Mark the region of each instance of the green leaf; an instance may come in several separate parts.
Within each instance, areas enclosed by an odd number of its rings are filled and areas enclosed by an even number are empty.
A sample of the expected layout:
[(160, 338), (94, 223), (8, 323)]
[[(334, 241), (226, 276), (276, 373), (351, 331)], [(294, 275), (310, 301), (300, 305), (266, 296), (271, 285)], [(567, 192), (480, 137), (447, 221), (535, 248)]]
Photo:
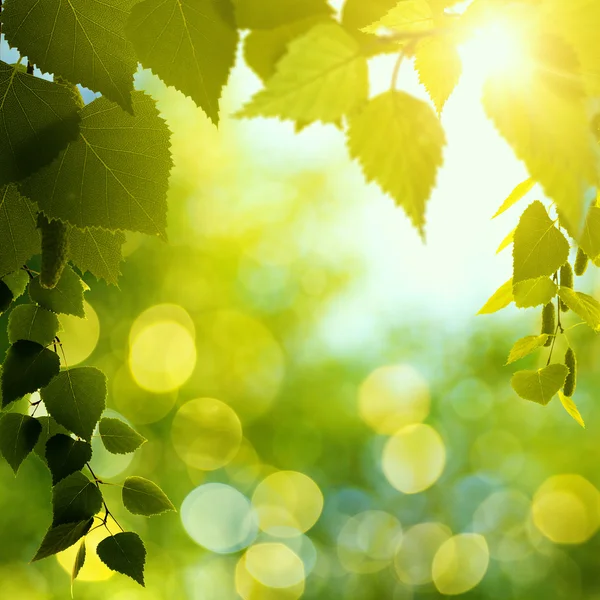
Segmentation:
[(6, 413), (0, 419), (0, 451), (13, 470), (16, 475), (21, 463), (34, 448), (41, 433), (42, 428), (40, 424), (36, 419), (26, 415), (14, 413)]
[(82, 469), (91, 460), (92, 454), (91, 444), (87, 442), (75, 440), (68, 435), (59, 433), (54, 435), (47, 441), (45, 455), (48, 466), (52, 475), (53, 485), (55, 485), (64, 478)]
[(539, 348), (544, 346), (549, 337), (548, 334), (543, 334), (536, 336), (528, 336), (521, 339), (516, 342), (510, 352), (506, 364), (507, 365), (519, 360), (527, 356)]
[(22, 190), (30, 199), (35, 201), (48, 217), (66, 221), (78, 227), (101, 227), (107, 229), (125, 229), (164, 236), (166, 223), (166, 196), (171, 160), (169, 146), (169, 131), (151, 99), (139, 91), (133, 94), (133, 117), (105, 98), (99, 98), (87, 105), (81, 112), (80, 138), (66, 148), (52, 164), (37, 172), (23, 183)]
[(517, 283), (524, 280), (553, 275), (568, 259), (569, 251), (569, 244), (564, 235), (558, 230), (550, 219), (543, 204), (536, 200), (526, 209), (521, 217), (514, 236), (513, 253), (513, 282)]
[(572, 398), (565, 396), (559, 389), (558, 394), (559, 398), (564, 408), (571, 417), (580, 425), (585, 429), (585, 423), (579, 411)]
[(22, 269), (20, 269), (9, 274), (4, 276), (2, 279), (12, 291), (14, 299), (16, 299), (22, 295), (27, 287), (30, 279), (26, 271)]
[(57, 526), (52, 526), (47, 532), (36, 554), (32, 560), (32, 562), (42, 559), (67, 549), (73, 545), (87, 533), (91, 527), (93, 522), (93, 517), (87, 520), (62, 524)]
[(346, 0), (343, 7), (342, 16), (342, 24), (349, 29), (354, 29), (359, 30), (379, 20), (389, 12), (394, 6), (398, 4), (398, 0), (370, 0), (368, 3), (363, 0)]
[(381, 28), (390, 29), (395, 29), (401, 31), (425, 31), (434, 28), (433, 13), (430, 4), (425, 0), (400, 0), (396, 5), (387, 12), (382, 18), (362, 30), (369, 33), (377, 33)]
[(102, 279), (116, 286), (120, 275), (120, 264), (122, 260), (122, 246), (125, 241), (125, 235), (118, 231), (114, 232), (99, 228), (90, 228), (82, 229), (71, 226), (68, 245), (70, 261), (82, 272), (88, 271), (98, 278)]
[(445, 134), (437, 117), (429, 105), (403, 92), (390, 91), (372, 99), (361, 113), (349, 119), (348, 146), (351, 156), (358, 160), (368, 181), (374, 181), (404, 209), (417, 229), (423, 234), (425, 221), (425, 206), (435, 184), (437, 172), (442, 163), (442, 150), (445, 144)]
[(516, 231), (516, 227), (503, 239), (501, 243), (498, 247), (496, 251), (496, 254), (498, 254), (503, 250), (513, 243), (514, 239), (514, 235)]
[(492, 219), (496, 218), (514, 205), (519, 201), (532, 189), (536, 182), (530, 177), (516, 186), (497, 211), (493, 216)]
[(114, 454), (124, 454), (132, 452), (146, 442), (146, 439), (135, 431), (125, 423), (119, 419), (111, 418), (101, 418), (99, 425), (99, 431), (104, 445), (107, 450)]
[(86, 554), (85, 538), (83, 538), (80, 544), (74, 563), (71, 575), (71, 592), (73, 587), (73, 584), (85, 562)]
[(591, 206), (587, 215), (582, 234), (579, 241), (580, 246), (591, 260), (594, 260), (600, 256), (600, 207)]
[(560, 287), (558, 291), (559, 296), (562, 301), (588, 324), (594, 331), (600, 331), (600, 303), (592, 297), (586, 294), (580, 292), (576, 292), (570, 288)]
[[(55, 83), (22, 72), (0, 60), (0, 185), (21, 180), (45, 165), (49, 164), (68, 143), (77, 137), (80, 118), (77, 105), (67, 91)], [(6, 2), (2, 15), (3, 23), (10, 6)], [(26, 4), (20, 1), (10, 3), (11, 6)], [(29, 42), (22, 47), (31, 47)]]
[(42, 431), (34, 449), (35, 454), (46, 464), (46, 443), (50, 438), (59, 433), (67, 435), (70, 433), (67, 430), (56, 422), (52, 417), (46, 416), (36, 418), (42, 427)]
[(93, 431), (105, 407), (105, 401), (107, 390), (105, 375), (98, 369), (91, 367), (76, 367), (63, 371), (52, 380), (48, 386), (41, 390), (41, 396), (50, 415), (61, 425), (86, 440), (90, 440)]
[(47, 289), (41, 286), (38, 276), (29, 283), (29, 295), (32, 301), (38, 304), (44, 308), (55, 313), (73, 315), (81, 318), (85, 317), (83, 292), (84, 293), (84, 284), (80, 277), (67, 265), (64, 270), (59, 281), (55, 287), (51, 289)]
[(161, 489), (154, 483), (141, 477), (128, 477), (124, 483), (122, 493), (123, 505), (132, 513), (138, 515), (150, 516), (155, 515), (171, 510), (175, 511), (175, 507)]
[(304, 35), (292, 41), (289, 45), (288, 53), (277, 63), (275, 74), (266, 82), (265, 88), (257, 93), (236, 116), (241, 117), (272, 117), (310, 123), (320, 120), (326, 123), (336, 123), (342, 116), (354, 113), (368, 98), (368, 74), (366, 58), (360, 53), (360, 47), (354, 38), (337, 24), (318, 24)]
[(328, 22), (324, 16), (316, 16), (293, 22), (273, 29), (263, 30), (253, 30), (244, 38), (244, 58), (247, 65), (265, 82), (275, 74), (277, 64), (286, 53), (290, 42), (302, 36), (318, 23)]
[(240, 29), (272, 29), (296, 21), (318, 15), (331, 16), (333, 11), (325, 0), (233, 0), (237, 24)]
[(549, 277), (541, 277), (536, 279), (530, 279), (518, 282), (513, 287), (513, 295), (517, 308), (525, 308), (537, 306), (550, 302), (556, 295), (558, 287)]
[(458, 83), (462, 74), (462, 62), (455, 43), (447, 35), (422, 39), (415, 50), (415, 67), (419, 75), (419, 79), (426, 89), (436, 108), (437, 112), (441, 113), (446, 102)]
[(514, 300), (513, 293), (513, 286), (512, 279), (510, 279), (502, 285), (488, 300), (478, 312), (477, 315), (492, 314), (506, 307)]
[(11, 345), (6, 355), (2, 371), (2, 402), (4, 407), (28, 393), (32, 393), (47, 385), (60, 370), (60, 361), (58, 355), (35, 342), (20, 340)]
[(137, 61), (132, 47), (125, 37), (124, 25), (131, 8), (139, 0), (70, 0), (66, 2), (59, 0), (10, 0), (5, 2), (2, 16), (3, 30), (10, 45), (21, 49), (42, 71), (52, 73), (101, 93), (127, 110), (131, 110), (131, 93), (133, 89), (133, 76), (137, 67)]
[(546, 406), (551, 399), (563, 386), (568, 373), (567, 367), (561, 364), (552, 364), (536, 371), (520, 371), (514, 374), (511, 380), (511, 384), (515, 392), (522, 398)]
[(234, 64), (238, 39), (231, 5), (228, 1), (200, 0), (146, 0), (134, 6), (127, 24), (127, 34), (133, 43), (139, 60), (145, 68), (149, 68), (167, 84), (175, 87), (189, 97), (202, 108), (216, 125), (219, 120), (219, 99)]
[(102, 509), (102, 496), (96, 484), (80, 472), (76, 472), (63, 479), (54, 486), (52, 499), (53, 511), (53, 527), (65, 523), (77, 522), (91, 518)]
[(40, 236), (36, 226), (36, 216), (37, 212), (33, 204), (26, 198), (20, 195), (15, 185), (7, 185), (0, 188), (0, 238), (3, 242), (0, 246), (0, 278), (16, 271), (34, 255), (40, 253)]
[(0, 314), (4, 313), (8, 309), (12, 303), (14, 297), (12, 292), (8, 286), (4, 281), (0, 280)]
[(130, 532), (123, 532), (106, 538), (99, 543), (96, 550), (99, 557), (105, 565), (112, 570), (127, 575), (144, 587), (144, 568), (146, 552), (144, 545), (142, 541), (137, 534)]
[(574, 237), (579, 237), (583, 224), (586, 207), (585, 192), (598, 181), (597, 168), (598, 153), (588, 120), (587, 110), (582, 100), (555, 93), (535, 71), (531, 74), (525, 65), (522, 70), (528, 77), (516, 75), (493, 78), (485, 84), (483, 102), (487, 113), (501, 134), (509, 143), (520, 160), (524, 161), (532, 178), (541, 184), (547, 196), (555, 201), (565, 224)]
[(10, 344), (20, 340), (30, 340), (44, 346), (50, 345), (55, 338), (60, 328), (60, 324), (57, 317), (54, 313), (34, 304), (21, 304), (13, 309), (10, 315), (8, 325), (8, 337)]

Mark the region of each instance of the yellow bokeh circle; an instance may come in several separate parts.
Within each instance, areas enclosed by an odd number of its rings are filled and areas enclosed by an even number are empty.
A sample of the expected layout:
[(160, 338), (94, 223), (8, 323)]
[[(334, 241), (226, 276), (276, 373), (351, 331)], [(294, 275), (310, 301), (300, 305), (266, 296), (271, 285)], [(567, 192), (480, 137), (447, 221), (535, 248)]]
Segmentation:
[(450, 538), (452, 534), (449, 528), (441, 523), (428, 522), (415, 525), (407, 530), (404, 535), (394, 558), (394, 564), (399, 580), (409, 585), (423, 585), (429, 583), (432, 578), (432, 565), (434, 557), (442, 544)]
[(400, 522), (392, 515), (382, 511), (373, 510), (360, 513), (348, 519), (340, 531), (337, 541), (337, 551), (340, 562), (345, 569), (351, 572), (361, 574), (374, 573), (382, 570), (390, 564), (402, 538), (402, 530)]
[(220, 468), (227, 464), (237, 455), (242, 439), (242, 428), (240, 420), (236, 414), (228, 405), (214, 398), (201, 398), (186, 402), (178, 410), (173, 421), (171, 433), (174, 447), (177, 453), (184, 462), (194, 468), (208, 471)]
[(270, 587), (257, 580), (250, 572), (247, 565), (247, 554), (244, 554), (240, 559), (237, 564), (235, 572), (235, 584), (236, 590), (240, 597), (246, 600), (297, 600), (303, 595), (305, 586), (304, 579), (297, 583), (288, 587)]
[(268, 476), (259, 483), (254, 492), (252, 501), (259, 517), (260, 528), (266, 533), (279, 537), (293, 537), (305, 532), (315, 524), (323, 510), (323, 495), (316, 483), (309, 477), (300, 472), (292, 471), (279, 471)]
[(388, 440), (383, 450), (382, 463), (383, 471), (390, 484), (403, 493), (410, 494), (422, 492), (435, 483), (442, 473), (445, 465), (446, 453), (444, 444), (439, 434), (431, 426), (423, 424), (415, 424), (403, 428)]
[(129, 337), (129, 344), (132, 345), (138, 335), (148, 326), (161, 321), (167, 321), (176, 322), (188, 331), (193, 338), (195, 338), (195, 328), (194, 323), (191, 317), (184, 308), (176, 304), (165, 303), (152, 306), (141, 313), (135, 320), (131, 326)]
[(187, 328), (174, 320), (166, 320), (152, 323), (141, 329), (131, 341), (129, 359), (130, 370), (134, 379), (139, 386), (147, 390), (158, 393), (163, 393), (175, 390), (182, 386), (192, 374), (196, 363), (196, 352), (194, 338)]
[(532, 504), (532, 516), (534, 524), (541, 533), (553, 542), (563, 544), (580, 544), (591, 538), (596, 532), (600, 525), (600, 495), (597, 489), (587, 480), (578, 474), (564, 474), (551, 477), (545, 481), (535, 493)]
[(487, 543), (484, 537), (478, 534), (460, 534), (450, 538), (441, 545), (434, 556), (432, 567), (432, 579), (439, 592), (446, 595), (457, 595), (465, 593), (478, 585), (486, 573), (489, 563), (489, 552)]
[(378, 368), (367, 377), (360, 386), (358, 395), (359, 411), (362, 419), (375, 431), (382, 434), (392, 434), (404, 427), (416, 423), (420, 423), (428, 416), (430, 408), (430, 397), (428, 383), (415, 369), (408, 365), (397, 365)]
[(84, 302), (85, 318), (81, 318), (71, 315), (60, 314), (59, 320), (61, 328), (58, 335), (61, 342), (66, 364), (70, 367), (80, 363), (87, 359), (96, 347), (99, 338), (100, 328), (99, 321), (96, 313), (89, 303)]
[(282, 543), (274, 542), (252, 545), (246, 552), (246, 568), (255, 580), (268, 587), (275, 588), (289, 588), (302, 583), (305, 578), (304, 564), (299, 556), (290, 548)]
[[(85, 537), (86, 554), (84, 564), (77, 577), (77, 581), (99, 581), (108, 579), (115, 574), (101, 561), (96, 552), (96, 547), (102, 540), (110, 535), (105, 527), (99, 527), (90, 531)], [(81, 542), (77, 543), (56, 555), (58, 562), (67, 573), (71, 574), (77, 553)], [(109, 523), (109, 526), (117, 526), (113, 523)]]

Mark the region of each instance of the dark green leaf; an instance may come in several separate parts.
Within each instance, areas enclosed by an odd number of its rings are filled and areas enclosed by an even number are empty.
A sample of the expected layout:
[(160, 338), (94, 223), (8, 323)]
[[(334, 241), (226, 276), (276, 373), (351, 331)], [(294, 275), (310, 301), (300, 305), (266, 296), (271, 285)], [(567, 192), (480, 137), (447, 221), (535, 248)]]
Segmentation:
[(58, 553), (68, 548), (74, 544), (88, 532), (91, 527), (93, 522), (93, 518), (82, 521), (62, 524), (55, 527), (51, 527), (47, 532), (37, 552), (32, 561), (36, 561)]
[(112, 570), (127, 575), (144, 587), (144, 568), (146, 552), (144, 545), (142, 541), (137, 534), (130, 532), (123, 532), (106, 538), (99, 543), (97, 547), (97, 554), (104, 564)]
[(75, 472), (59, 482), (53, 489), (53, 526), (89, 519), (102, 509), (102, 496), (96, 484), (80, 472)]
[(16, 271), (34, 255), (40, 252), (40, 236), (36, 226), (36, 209), (29, 200), (20, 195), (15, 185), (7, 185), (0, 188), (0, 238), (3, 242), (0, 246), (0, 278)]
[(125, 481), (123, 487), (122, 496), (125, 507), (132, 513), (138, 515), (150, 516), (162, 513), (171, 510), (175, 510), (175, 507), (161, 489), (154, 483), (142, 477), (128, 477)]
[[(68, 143), (77, 137), (79, 121), (78, 107), (68, 92), (57, 84), (19, 71), (12, 66), (0, 60), (0, 185), (21, 180), (45, 165), (49, 164)], [(24, 2), (12, 2), (11, 6), (24, 4)], [(7, 7), (2, 14), (4, 20)]]
[(22, 190), (31, 200), (35, 201), (48, 217), (60, 219), (78, 227), (100, 227), (111, 230), (130, 230), (164, 236), (166, 224), (166, 197), (171, 160), (169, 145), (169, 130), (157, 111), (154, 101), (139, 91), (133, 94), (134, 115), (129, 115), (105, 98), (99, 98), (87, 105), (81, 112), (80, 138), (68, 146), (51, 165), (37, 172), (23, 183)]
[(102, 278), (109, 283), (117, 285), (120, 274), (120, 264), (122, 260), (121, 248), (126, 239), (124, 233), (118, 231), (114, 232), (99, 228), (90, 228), (82, 229), (75, 227), (71, 227), (69, 238), (69, 255), (71, 262), (83, 272), (88, 271), (98, 278)]
[(133, 76), (137, 66), (136, 58), (132, 47), (125, 37), (124, 26), (131, 7), (139, 0), (70, 0), (66, 2), (59, 0), (10, 0), (5, 2), (2, 18), (3, 30), (9, 43), (25, 52), (30, 60), (44, 71), (54, 73), (71, 82), (80, 83), (116, 102), (127, 110), (131, 110), (131, 93), (133, 89)]
[(50, 416), (43, 416), (37, 418), (37, 419), (42, 427), (42, 431), (34, 449), (35, 454), (44, 462), (46, 462), (46, 443), (50, 438), (59, 433), (68, 435), (69, 431), (60, 425)]
[(82, 469), (92, 456), (92, 448), (89, 442), (75, 440), (71, 437), (67, 435), (59, 433), (51, 437), (46, 444), (46, 461), (51, 472), (54, 485), (66, 477)]
[(4, 281), (0, 280), (0, 314), (4, 313), (10, 306), (13, 300), (13, 293), (9, 287)]
[(36, 342), (42, 346), (46, 346), (50, 345), (57, 335), (60, 326), (57, 315), (35, 304), (22, 304), (15, 307), (9, 316), (8, 333), (9, 342), (13, 343), (19, 340), (28, 340)]
[(82, 318), (85, 316), (84, 305), (84, 284), (79, 276), (68, 266), (64, 270), (56, 286), (52, 289), (47, 289), (41, 286), (38, 276), (29, 283), (29, 295), (32, 301), (38, 304), (44, 308), (55, 313), (73, 315)]
[(3, 407), (29, 393), (32, 393), (47, 385), (60, 370), (60, 361), (58, 355), (35, 342), (21, 340), (14, 343), (8, 350), (2, 369), (2, 395)]
[(201, 107), (216, 125), (219, 120), (219, 99), (234, 64), (238, 37), (230, 1), (198, 0), (146, 0), (133, 7), (127, 27), (127, 34), (133, 43), (140, 61), (144, 67), (149, 68), (168, 85), (172, 85), (188, 96)]
[(9, 413), (4, 415), (0, 419), (0, 451), (11, 467), (16, 474), (21, 463), (33, 449), (41, 433), (42, 428), (40, 424), (36, 419), (26, 415), (14, 413)]
[(93, 367), (75, 367), (61, 372), (58, 376), (53, 379), (48, 386), (41, 390), (41, 396), (49, 413), (58, 423), (82, 438), (89, 440), (98, 421), (105, 407), (105, 401), (107, 390), (105, 375), (99, 370)]
[(133, 452), (147, 440), (121, 420), (113, 418), (102, 418), (99, 424), (99, 432), (105, 447), (108, 451), (114, 454), (123, 454)]

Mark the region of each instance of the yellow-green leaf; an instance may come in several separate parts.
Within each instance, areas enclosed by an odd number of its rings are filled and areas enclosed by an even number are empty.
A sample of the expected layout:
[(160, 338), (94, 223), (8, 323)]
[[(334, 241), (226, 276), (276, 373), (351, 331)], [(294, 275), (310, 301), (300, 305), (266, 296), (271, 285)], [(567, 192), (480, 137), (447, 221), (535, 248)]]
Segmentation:
[(516, 283), (528, 279), (535, 279), (539, 277), (552, 275), (568, 260), (569, 250), (569, 243), (563, 234), (558, 230), (550, 219), (543, 204), (536, 200), (526, 209), (521, 218), (515, 232), (513, 250), (513, 282)]
[(367, 33), (376, 33), (382, 28), (399, 30), (400, 31), (418, 31), (431, 29), (434, 25), (433, 14), (430, 4), (425, 0), (400, 0), (397, 5), (390, 10), (378, 21), (364, 28), (363, 31)]
[(514, 374), (511, 380), (511, 384), (515, 392), (522, 398), (546, 406), (552, 398), (563, 386), (568, 373), (567, 366), (560, 364), (552, 364), (536, 371), (520, 371)]
[(530, 177), (516, 186), (497, 211), (492, 218), (492, 220), (510, 208), (520, 200), (532, 189), (536, 182)]
[(579, 316), (595, 331), (600, 331), (600, 303), (592, 297), (584, 293), (578, 292), (566, 287), (560, 287), (558, 293), (561, 300), (574, 312)]
[(335, 123), (343, 116), (354, 112), (366, 101), (368, 94), (368, 74), (366, 58), (361, 54), (358, 42), (338, 24), (319, 24), (304, 35), (292, 41), (289, 45), (287, 54), (278, 62), (275, 74), (265, 83), (265, 88), (257, 93), (236, 116), (241, 117), (278, 117), (284, 120), (311, 122), (320, 120), (326, 123)]
[(588, 212), (583, 230), (579, 243), (582, 248), (591, 260), (595, 260), (600, 254), (600, 208), (596, 206), (591, 206)]
[(504, 238), (498, 247), (496, 251), (496, 254), (498, 254), (503, 250), (513, 243), (514, 239), (514, 235), (516, 230), (516, 228), (515, 228)]
[(495, 313), (509, 305), (513, 300), (513, 283), (512, 279), (510, 279), (502, 285), (488, 300), (483, 307), (479, 310), (478, 315), (489, 314)]
[(558, 287), (550, 278), (546, 277), (526, 280), (514, 284), (513, 289), (513, 294), (516, 306), (519, 308), (527, 308), (547, 304), (556, 295)]
[(537, 349), (544, 346), (548, 338), (548, 333), (536, 336), (527, 336), (517, 341), (512, 348), (510, 352), (506, 363), (507, 365), (526, 357)]
[(564, 408), (571, 417), (579, 424), (585, 429), (585, 423), (579, 411), (572, 398), (565, 396), (559, 389), (558, 395), (561, 402)]
[(349, 119), (348, 146), (351, 156), (359, 161), (367, 180), (377, 182), (382, 190), (390, 194), (405, 211), (415, 226), (423, 235), (425, 220), (425, 208), (436, 180), (437, 172), (443, 161), (442, 151), (446, 141), (445, 134), (437, 117), (429, 105), (403, 92), (391, 90), (372, 99), (361, 113)]
[(437, 112), (441, 113), (446, 102), (458, 83), (462, 73), (462, 62), (455, 43), (447, 36), (433, 36), (420, 41), (415, 52), (415, 67), (419, 75), (419, 79), (426, 89), (436, 108)]

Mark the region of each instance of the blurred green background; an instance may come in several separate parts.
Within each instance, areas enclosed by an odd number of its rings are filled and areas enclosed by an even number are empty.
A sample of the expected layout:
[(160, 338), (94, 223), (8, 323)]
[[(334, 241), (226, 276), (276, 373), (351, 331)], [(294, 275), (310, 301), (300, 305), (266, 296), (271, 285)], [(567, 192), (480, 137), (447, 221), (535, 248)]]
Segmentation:
[[(516, 223), (515, 213), (490, 222), (491, 214), (525, 173), (482, 115), (472, 92), (478, 78), (464, 80), (444, 114), (450, 149), (429, 211), (428, 242), (424, 245), (392, 202), (363, 182), (358, 168), (347, 159), (340, 131), (315, 125), (296, 136), (288, 123), (225, 119), (218, 132), (192, 102), (141, 71), (136, 84), (154, 96), (171, 128), (174, 160), (169, 201), (169, 244), (135, 235), (128, 238), (120, 290), (88, 278), (87, 321), (64, 317), (61, 337), (69, 365), (84, 363), (102, 367), (109, 379), (109, 413), (125, 419), (149, 440), (133, 457), (108, 455), (96, 439), (92, 467), (101, 479), (119, 484), (130, 473), (156, 480), (179, 510), (149, 519), (134, 517), (122, 508), (118, 486), (105, 486), (108, 505), (123, 526), (139, 532), (147, 547), (146, 589), (104, 568), (92, 548), (107, 533), (99, 528), (88, 541), (88, 560), (74, 586), (75, 598), (224, 600), (369, 599), (406, 600), (464, 594), (465, 599), (600, 599), (597, 569), (600, 517), (600, 426), (594, 412), (599, 343), (580, 327), (570, 337), (580, 356), (581, 378), (575, 398), (588, 426), (583, 431), (554, 399), (547, 409), (518, 399), (509, 386), (511, 368), (502, 366), (515, 339), (538, 331), (537, 311), (474, 317), (488, 296), (510, 276), (510, 249), (495, 257), (495, 248)], [(24, 463), (16, 480), (4, 462), (0, 466), (0, 598), (43, 600), (67, 598), (74, 549), (35, 564), (28, 564), (50, 522), (50, 475), (34, 455)], [(259, 83), (248, 71), (238, 67), (223, 102), (224, 112), (231, 114)], [(388, 57), (374, 62), (374, 87), (387, 84)], [(408, 69), (402, 79), (411, 92), (424, 96)], [(588, 291), (596, 286), (592, 273), (585, 281)], [(523, 361), (534, 367), (538, 356)]]

